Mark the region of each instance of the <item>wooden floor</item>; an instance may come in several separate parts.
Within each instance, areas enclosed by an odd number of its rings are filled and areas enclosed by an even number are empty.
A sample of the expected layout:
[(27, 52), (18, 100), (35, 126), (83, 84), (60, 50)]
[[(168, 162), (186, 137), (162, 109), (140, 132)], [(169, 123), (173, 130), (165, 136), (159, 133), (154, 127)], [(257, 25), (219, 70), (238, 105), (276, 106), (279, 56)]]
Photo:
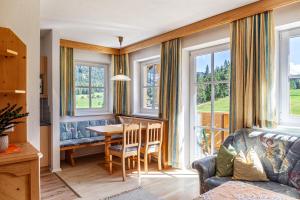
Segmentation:
[(41, 199), (44, 200), (71, 200), (79, 198), (56, 174), (52, 173), (47, 169), (43, 168), (42, 170), (41, 168)]
[[(160, 199), (173, 200), (191, 200), (198, 196), (199, 190), (198, 175), (193, 170), (181, 170), (171, 169), (158, 172), (157, 169), (157, 164), (154, 160), (150, 166), (149, 173), (147, 174), (142, 173), (137, 184), (148, 192), (153, 194)], [(121, 171), (120, 167), (114, 167), (114, 171), (113, 175), (110, 175), (100, 167), (103, 167), (103, 160), (100, 160), (100, 155), (96, 155), (79, 158), (76, 161), (76, 165), (74, 168), (62, 162), (62, 167), (63, 171), (58, 174), (64, 174), (64, 176), (68, 178), (69, 183), (71, 179), (71, 186), (73, 180), (75, 183), (74, 191), (79, 190), (86, 190), (87, 192), (95, 195), (99, 187), (93, 187), (94, 183), (97, 184), (108, 185), (106, 191), (109, 191), (108, 196), (115, 190), (116, 194), (121, 187), (125, 187), (120, 184), (130, 187), (134, 184), (134, 180), (137, 176), (136, 170), (131, 170), (127, 171), (128, 175), (128, 180), (124, 183), (121, 180)], [(41, 172), (41, 183), (42, 199), (45, 200), (51, 199), (52, 200), (63, 200), (79, 198), (63, 181), (54, 174), (47, 172)], [(93, 196), (87, 199), (100, 199)], [(101, 169), (105, 174), (98, 173)], [(77, 187), (79, 182), (80, 186)], [(86, 181), (82, 180), (80, 179), (85, 179)], [(101, 183), (102, 179), (104, 183)]]

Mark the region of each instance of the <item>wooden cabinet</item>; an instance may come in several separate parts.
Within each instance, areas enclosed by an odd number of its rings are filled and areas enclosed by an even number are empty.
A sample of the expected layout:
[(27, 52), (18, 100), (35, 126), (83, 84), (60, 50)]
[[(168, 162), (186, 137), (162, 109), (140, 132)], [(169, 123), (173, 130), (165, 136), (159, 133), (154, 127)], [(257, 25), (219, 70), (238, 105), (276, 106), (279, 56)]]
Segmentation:
[(0, 154), (0, 200), (36, 200), (40, 199), (40, 179), (39, 162), (40, 154), (31, 144), (27, 143), (17, 144), (21, 149), (21, 153)]

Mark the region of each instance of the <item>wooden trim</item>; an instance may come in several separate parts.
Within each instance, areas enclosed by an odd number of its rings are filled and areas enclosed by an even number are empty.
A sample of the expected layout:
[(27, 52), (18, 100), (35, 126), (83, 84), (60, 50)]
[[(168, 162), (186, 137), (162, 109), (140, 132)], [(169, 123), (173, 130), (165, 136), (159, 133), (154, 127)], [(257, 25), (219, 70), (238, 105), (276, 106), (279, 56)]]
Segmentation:
[(85, 50), (94, 51), (100, 53), (108, 54), (119, 55), (120, 51), (119, 49), (115, 48), (106, 47), (97, 45), (90, 44), (74, 41), (62, 39), (60, 39), (60, 46), (72, 48)]
[(212, 28), (226, 24), (236, 20), (267, 11), (271, 10), (288, 5), (293, 3), (300, 2), (300, 0), (260, 0), (260, 1), (249, 4), (226, 12), (219, 14), (197, 22), (187, 25), (166, 33), (162, 34), (128, 46), (121, 49), (120, 54), (129, 53), (136, 51), (155, 45), (159, 44), (166, 41), (187, 36), (196, 33)]

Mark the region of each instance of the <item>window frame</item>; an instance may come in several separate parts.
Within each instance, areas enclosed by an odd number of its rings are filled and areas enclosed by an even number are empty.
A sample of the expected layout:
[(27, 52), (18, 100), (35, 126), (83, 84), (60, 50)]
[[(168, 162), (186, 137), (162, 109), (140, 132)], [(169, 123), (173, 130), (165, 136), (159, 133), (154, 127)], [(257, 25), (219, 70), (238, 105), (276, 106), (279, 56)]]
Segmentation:
[[(192, 162), (200, 157), (196, 153), (196, 145), (197, 145), (195, 140), (196, 136), (196, 131), (198, 127), (209, 128), (211, 132), (211, 141), (210, 145), (211, 151), (211, 155), (213, 155), (215, 147), (214, 144), (215, 131), (229, 131), (229, 129), (219, 128), (213, 127), (215, 126), (214, 111), (215, 94), (214, 87), (211, 87), (211, 123), (209, 127), (200, 125), (195, 121), (197, 113), (196, 114), (197, 100), (197, 83), (196, 68), (196, 64), (195, 60), (197, 56), (203, 56), (201, 55), (211, 54), (211, 72), (212, 76), (210, 81), (206, 82), (206, 85), (210, 85), (213, 86), (217, 84), (224, 83), (229, 84), (229, 91), (230, 89), (230, 79), (223, 81), (218, 81), (214, 79), (214, 54), (223, 51), (230, 50), (230, 46), (229, 42), (224, 44), (216, 45), (196, 50), (190, 52), (190, 131), (191, 135), (190, 136), (190, 161)], [(230, 96), (230, 90), (229, 93)]]
[[(143, 99), (144, 93), (144, 88), (160, 88), (160, 78), (159, 80), (159, 84), (156, 86), (144, 86), (144, 79), (145, 81), (144, 72), (144, 68), (150, 65), (160, 65), (160, 58), (157, 58), (153, 59), (141, 62), (140, 65), (140, 101), (140, 114), (149, 115), (158, 116), (159, 109), (155, 109), (153, 106), (152, 109), (146, 109), (143, 107), (144, 103), (144, 97)], [(159, 75), (160, 77), (160, 74)]]
[[(75, 116), (83, 116), (92, 115), (103, 114), (108, 113), (109, 105), (109, 100), (108, 89), (109, 85), (108, 80), (108, 75), (109, 77), (108, 71), (109, 65), (105, 63), (95, 62), (85, 61), (81, 61), (77, 60), (75, 61), (74, 62), (74, 71), (73, 69), (74, 77), (74, 93), (76, 90), (76, 88), (88, 88), (90, 92), (91, 90), (91, 89), (98, 88), (104, 89), (104, 104), (103, 108), (92, 108), (91, 105), (91, 100), (92, 102), (91, 96), (91, 92), (89, 94), (89, 107), (91, 108), (76, 108), (76, 94), (74, 95), (75, 109)], [(89, 85), (88, 87), (82, 86), (76, 86), (76, 69), (77, 65), (81, 65), (79, 64), (84, 65), (89, 67)], [(104, 87), (93, 87), (91, 84), (91, 69), (92, 67), (96, 67), (103, 68), (104, 70)]]
[(297, 76), (293, 75), (289, 75), (290, 67), (289, 47), (290, 47), (289, 43), (289, 39), (293, 37), (300, 37), (300, 27), (297, 28), (285, 30), (279, 32), (279, 84), (280, 82), (279, 89), (279, 125), (286, 126), (300, 127), (300, 116), (294, 116), (290, 114), (290, 78), (300, 78), (300, 75)]

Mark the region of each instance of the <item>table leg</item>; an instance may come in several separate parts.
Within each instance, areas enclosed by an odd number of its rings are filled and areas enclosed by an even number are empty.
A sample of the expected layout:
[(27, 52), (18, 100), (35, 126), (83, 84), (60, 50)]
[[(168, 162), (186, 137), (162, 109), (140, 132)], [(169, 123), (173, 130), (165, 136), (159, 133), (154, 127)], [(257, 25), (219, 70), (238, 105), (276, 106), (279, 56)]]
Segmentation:
[(105, 166), (108, 170), (109, 164), (109, 148), (111, 144), (111, 136), (105, 136)]

